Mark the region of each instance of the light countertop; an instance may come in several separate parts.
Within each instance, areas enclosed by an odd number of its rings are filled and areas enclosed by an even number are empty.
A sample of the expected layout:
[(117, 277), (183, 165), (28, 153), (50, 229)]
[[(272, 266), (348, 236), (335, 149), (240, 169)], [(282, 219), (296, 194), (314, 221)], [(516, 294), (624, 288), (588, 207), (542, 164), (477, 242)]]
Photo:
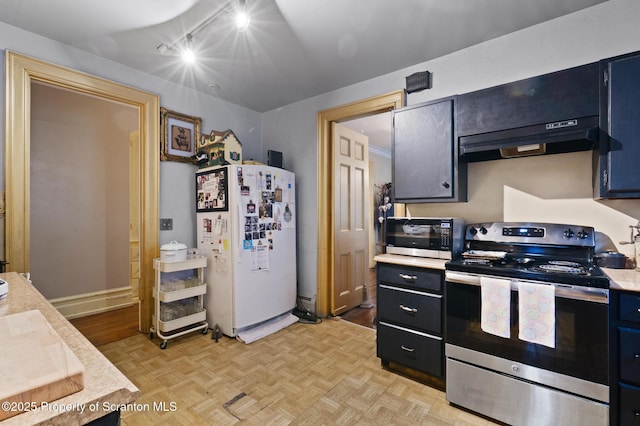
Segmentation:
[(0, 273), (0, 278), (7, 282), (9, 287), (8, 297), (0, 301), (0, 316), (13, 314), (31, 310), (39, 310), (57, 333), (65, 342), (84, 366), (84, 389), (49, 403), (46, 409), (40, 408), (17, 415), (0, 422), (3, 426), (8, 425), (44, 424), (53, 425), (84, 424), (108, 414), (137, 400), (140, 395), (139, 389), (125, 376), (68, 321), (55, 309), (33, 285), (22, 276), (14, 272)]
[(383, 254), (373, 257), (376, 262), (387, 263), (401, 265), (444, 270), (446, 261), (448, 260), (442, 259), (427, 258), (392, 254)]
[(610, 289), (640, 292), (640, 272), (633, 269), (623, 269), (601, 268), (610, 279)]
[[(633, 269), (623, 269), (601, 268), (610, 279), (610, 289), (640, 292), (640, 272)], [(424, 258), (392, 254), (382, 254), (374, 257), (375, 261), (384, 263), (444, 270), (447, 260), (441, 259)]]

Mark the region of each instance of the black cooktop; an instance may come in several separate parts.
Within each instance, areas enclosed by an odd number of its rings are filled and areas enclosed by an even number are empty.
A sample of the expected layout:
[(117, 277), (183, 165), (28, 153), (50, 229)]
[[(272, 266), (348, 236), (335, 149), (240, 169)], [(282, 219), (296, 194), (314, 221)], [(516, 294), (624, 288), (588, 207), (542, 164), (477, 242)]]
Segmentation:
[(540, 256), (518, 253), (520, 254), (508, 254), (503, 258), (498, 259), (468, 258), (460, 256), (444, 264), (447, 270), (504, 277), (525, 280), (549, 282), (563, 284), (602, 288), (609, 288), (609, 280), (599, 267), (589, 260), (570, 258), (560, 259), (556, 257)]
[(593, 227), (561, 224), (524, 222), (494, 222), (488, 223), (469, 224), (466, 229), (463, 252), (446, 264), (446, 270), (496, 276), (517, 279), (548, 282), (552, 283), (602, 288), (609, 288), (609, 279), (593, 261), (595, 245), (595, 231)]

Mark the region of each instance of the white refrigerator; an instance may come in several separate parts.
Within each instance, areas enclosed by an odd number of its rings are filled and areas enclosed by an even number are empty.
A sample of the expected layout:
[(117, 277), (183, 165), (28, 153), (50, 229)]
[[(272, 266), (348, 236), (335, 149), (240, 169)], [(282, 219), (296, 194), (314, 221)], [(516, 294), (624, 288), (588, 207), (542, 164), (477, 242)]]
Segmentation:
[(196, 174), (196, 198), (197, 244), (198, 252), (207, 256), (208, 260), (205, 277), (208, 288), (205, 300), (209, 327), (213, 328), (217, 323), (225, 335), (232, 337), (243, 331), (292, 311), (296, 303), (297, 286), (296, 269), (296, 238), (295, 175), (291, 172), (278, 168), (263, 165), (226, 165), (200, 169)]

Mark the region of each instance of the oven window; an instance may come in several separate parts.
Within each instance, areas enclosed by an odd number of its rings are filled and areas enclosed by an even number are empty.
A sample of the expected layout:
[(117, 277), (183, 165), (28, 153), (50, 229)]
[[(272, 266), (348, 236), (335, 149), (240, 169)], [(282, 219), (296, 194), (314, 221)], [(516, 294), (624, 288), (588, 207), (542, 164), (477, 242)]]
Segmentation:
[(446, 282), (446, 341), (455, 345), (517, 362), (603, 384), (608, 385), (608, 305), (604, 304), (556, 297), (556, 343), (554, 348), (518, 340), (518, 291), (511, 291), (511, 339), (503, 338), (483, 332), (480, 327), (481, 299), (479, 286), (468, 285)]

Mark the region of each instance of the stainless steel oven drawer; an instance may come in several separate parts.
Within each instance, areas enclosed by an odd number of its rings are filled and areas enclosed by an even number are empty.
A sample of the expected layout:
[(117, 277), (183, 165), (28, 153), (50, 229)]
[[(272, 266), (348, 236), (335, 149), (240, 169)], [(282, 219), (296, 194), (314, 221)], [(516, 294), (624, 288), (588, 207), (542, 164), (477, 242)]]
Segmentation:
[(620, 327), (619, 330), (619, 350), (620, 378), (623, 380), (632, 382), (640, 385), (640, 330)]
[(441, 335), (442, 333), (442, 295), (389, 286), (383, 284), (378, 287), (377, 301), (378, 299), (378, 319), (387, 321)]
[(377, 356), (384, 361), (391, 361), (435, 376), (442, 377), (443, 373), (443, 342), (440, 337), (418, 332), (413, 330), (407, 329), (383, 322), (379, 322), (377, 329)]
[(402, 286), (408, 286), (416, 289), (442, 292), (442, 287), (443, 276), (442, 272), (435, 270), (404, 266), (398, 266), (390, 264), (384, 264), (378, 263), (377, 276), (378, 282), (386, 284)]

